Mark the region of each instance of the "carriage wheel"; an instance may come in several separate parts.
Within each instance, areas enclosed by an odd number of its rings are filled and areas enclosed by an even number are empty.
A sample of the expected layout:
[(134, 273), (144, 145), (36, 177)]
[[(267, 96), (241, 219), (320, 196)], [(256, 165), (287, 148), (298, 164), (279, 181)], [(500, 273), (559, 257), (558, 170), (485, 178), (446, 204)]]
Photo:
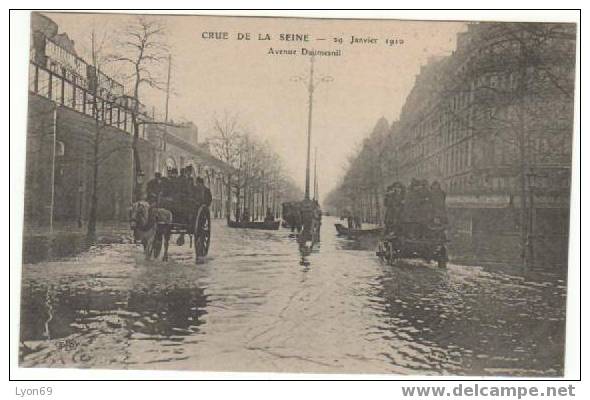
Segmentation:
[(197, 216), (195, 220), (194, 235), (195, 251), (196, 260), (197, 262), (199, 257), (206, 256), (208, 253), (210, 242), (211, 231), (210, 214), (209, 208), (205, 206), (201, 206), (198, 211)]

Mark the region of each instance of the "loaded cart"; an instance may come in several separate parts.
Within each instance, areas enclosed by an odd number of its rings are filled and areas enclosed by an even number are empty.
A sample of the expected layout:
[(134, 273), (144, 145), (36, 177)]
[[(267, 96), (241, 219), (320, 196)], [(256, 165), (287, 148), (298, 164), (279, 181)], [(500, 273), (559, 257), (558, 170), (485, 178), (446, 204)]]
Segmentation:
[(391, 232), (385, 236), (379, 241), (376, 255), (380, 258), (382, 262), (392, 265), (399, 259), (419, 258), (428, 262), (436, 261), (439, 268), (446, 268), (448, 258), (446, 245), (448, 242), (445, 231), (445, 226), (439, 223), (435, 223), (427, 225), (421, 223), (411, 222), (404, 222), (399, 225), (395, 231)]

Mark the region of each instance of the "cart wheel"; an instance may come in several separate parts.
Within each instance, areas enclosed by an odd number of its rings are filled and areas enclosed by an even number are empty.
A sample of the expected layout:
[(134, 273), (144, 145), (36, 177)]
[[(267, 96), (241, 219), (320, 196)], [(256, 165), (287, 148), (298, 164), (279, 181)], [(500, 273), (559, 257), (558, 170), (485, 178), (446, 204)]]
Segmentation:
[(200, 257), (207, 256), (210, 243), (211, 228), (210, 219), (210, 212), (207, 206), (201, 206), (198, 211), (195, 223), (194, 233), (195, 237), (194, 239), (195, 243), (195, 261), (198, 262)]
[(447, 266), (447, 259), (448, 261), (446, 247), (443, 246), (438, 256), (437, 262), (438, 264), (438, 268), (446, 268)]

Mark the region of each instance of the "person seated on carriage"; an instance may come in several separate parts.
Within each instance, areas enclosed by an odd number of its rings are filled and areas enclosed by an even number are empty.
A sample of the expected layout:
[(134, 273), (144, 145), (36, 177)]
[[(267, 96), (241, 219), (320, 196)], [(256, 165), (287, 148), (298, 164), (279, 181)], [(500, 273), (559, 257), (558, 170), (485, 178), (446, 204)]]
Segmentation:
[(195, 183), (194, 168), (192, 165), (189, 165), (184, 168), (185, 174), (184, 172), (184, 176), (185, 182), (190, 186), (194, 186)]
[(166, 180), (163, 180), (160, 198), (160, 207), (164, 208), (172, 212), (174, 220), (178, 219), (177, 218), (178, 212), (178, 195), (177, 197), (178, 189), (178, 169), (174, 168), (169, 168), (167, 174), (168, 176)]
[(403, 216), (405, 224), (404, 228), (408, 237), (416, 239), (424, 238), (426, 232), (426, 226), (431, 222), (432, 209), (430, 197), (430, 192), (427, 180), (420, 180), (413, 178), (409, 187), (404, 204), (404, 212)]
[(385, 211), (385, 234), (400, 233), (401, 229), (401, 223), (403, 211), (405, 195), (405, 187), (399, 182), (395, 182), (387, 188), (384, 201)]
[(147, 200), (151, 207), (152, 206), (158, 207), (160, 202), (161, 197), (164, 189), (165, 183), (163, 178), (160, 172), (155, 172), (154, 178), (147, 182)]

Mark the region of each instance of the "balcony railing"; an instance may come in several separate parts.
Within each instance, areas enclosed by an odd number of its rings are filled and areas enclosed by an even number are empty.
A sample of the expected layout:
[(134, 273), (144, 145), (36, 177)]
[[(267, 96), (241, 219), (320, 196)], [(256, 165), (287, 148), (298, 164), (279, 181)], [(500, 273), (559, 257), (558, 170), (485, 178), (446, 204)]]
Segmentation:
[[(93, 118), (97, 118), (106, 125), (114, 127), (131, 134), (134, 133), (132, 114), (134, 106), (133, 99), (124, 95), (124, 86), (92, 66), (76, 55), (52, 41), (42, 34), (37, 32), (34, 37), (33, 47), (31, 47), (29, 69), (29, 91), (53, 101), (58, 104)], [(139, 123), (139, 137), (145, 139), (145, 124)], [(143, 107), (139, 108), (138, 119), (148, 119), (144, 112)]]
[[(92, 92), (77, 79), (71, 80), (65, 75), (30, 61), (29, 66), (29, 91), (53, 101), (58, 104), (93, 118), (98, 117), (105, 125), (115, 127), (133, 135), (132, 111), (128, 108), (123, 106), (112, 96), (103, 97)], [(143, 138), (144, 124), (139, 124), (139, 136)]]

